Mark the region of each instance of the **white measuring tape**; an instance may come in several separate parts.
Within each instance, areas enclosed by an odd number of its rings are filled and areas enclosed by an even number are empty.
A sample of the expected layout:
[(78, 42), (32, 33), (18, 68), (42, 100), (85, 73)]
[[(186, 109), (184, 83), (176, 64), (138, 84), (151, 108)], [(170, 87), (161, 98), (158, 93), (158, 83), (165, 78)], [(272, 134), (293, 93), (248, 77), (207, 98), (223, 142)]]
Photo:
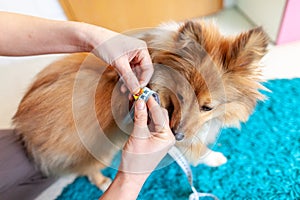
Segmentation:
[[(187, 177), (193, 193), (190, 194), (189, 199), (190, 200), (198, 200), (203, 197), (208, 198), (210, 198), (214, 200), (218, 200), (218, 199), (215, 195), (208, 193), (201, 193), (196, 190), (193, 184), (193, 176), (192, 171), (188, 162), (182, 153), (177, 147), (173, 146), (169, 151), (168, 153), (176, 162), (181, 168), (183, 170)], [(138, 95), (134, 95), (134, 99), (136, 100), (141, 99), (147, 102), (151, 95), (152, 96), (153, 96), (158, 103), (160, 104), (160, 102), (158, 94), (152, 90), (146, 87), (144, 87), (140, 92)], [(134, 107), (133, 105), (128, 115), (125, 117), (124, 122), (126, 124), (130, 123), (131, 121), (134, 117)], [(178, 140), (184, 139), (181, 134), (179, 139), (175, 137)]]
[(190, 200), (198, 200), (203, 197), (208, 198), (210, 198), (214, 200), (218, 200), (218, 199), (215, 195), (208, 193), (202, 193), (197, 191), (193, 184), (193, 176), (192, 171), (188, 162), (184, 156), (179, 149), (175, 146), (173, 146), (169, 151), (168, 153), (176, 162), (181, 168), (183, 170), (187, 177), (193, 193), (190, 194), (189, 199)]

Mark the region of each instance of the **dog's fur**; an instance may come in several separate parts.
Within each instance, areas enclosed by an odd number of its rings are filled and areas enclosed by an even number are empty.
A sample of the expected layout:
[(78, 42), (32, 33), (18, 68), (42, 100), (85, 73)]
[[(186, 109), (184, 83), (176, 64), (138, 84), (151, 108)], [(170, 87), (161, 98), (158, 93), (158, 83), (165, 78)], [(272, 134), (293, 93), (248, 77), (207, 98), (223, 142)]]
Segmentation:
[[(265, 88), (260, 84), (262, 80), (258, 63), (266, 51), (268, 40), (261, 28), (257, 28), (233, 37), (226, 37), (220, 34), (214, 25), (196, 21), (188, 21), (181, 24), (177, 24), (169, 31), (163, 27), (136, 35), (147, 42), (155, 68), (149, 87), (158, 92), (163, 107), (168, 110), (170, 118), (170, 125), (173, 131), (185, 133), (185, 139), (175, 144), (180, 148), (191, 163), (198, 164), (207, 152), (212, 152), (212, 159), (208, 156), (201, 161), (213, 166), (217, 166), (227, 161), (222, 154), (210, 151), (206, 146), (207, 140), (211, 140), (210, 134), (215, 135), (221, 126), (238, 126), (240, 122), (245, 122), (255, 107), (257, 100), (263, 100), (263, 95), (258, 91)], [(74, 173), (82, 175), (88, 175), (97, 186), (104, 189), (109, 181), (99, 173), (99, 169), (105, 166), (94, 157), (102, 151), (106, 152), (100, 159), (109, 162), (116, 153), (116, 148), (111, 148), (99, 136), (99, 124), (110, 141), (121, 148), (128, 136), (118, 128), (116, 117), (122, 119), (128, 111), (128, 101), (127, 94), (123, 94), (118, 90), (119, 84), (119, 76), (111, 67), (105, 68), (105, 63), (91, 54), (80, 53), (72, 55), (52, 64), (39, 73), (35, 81), (20, 103), (19, 108), (14, 117), (14, 123), (18, 134), (22, 137), (29, 155), (45, 174), (55, 174)]]

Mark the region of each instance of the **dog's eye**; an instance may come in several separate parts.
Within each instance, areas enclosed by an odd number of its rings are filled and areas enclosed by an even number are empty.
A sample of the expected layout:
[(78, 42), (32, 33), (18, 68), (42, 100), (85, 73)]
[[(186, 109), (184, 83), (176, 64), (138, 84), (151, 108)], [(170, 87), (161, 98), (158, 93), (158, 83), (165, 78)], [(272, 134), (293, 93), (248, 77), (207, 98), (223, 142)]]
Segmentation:
[(201, 108), (202, 111), (210, 111), (214, 108), (207, 106), (203, 105)]
[(182, 95), (178, 93), (177, 92), (177, 96), (179, 100), (183, 102), (184, 99)]

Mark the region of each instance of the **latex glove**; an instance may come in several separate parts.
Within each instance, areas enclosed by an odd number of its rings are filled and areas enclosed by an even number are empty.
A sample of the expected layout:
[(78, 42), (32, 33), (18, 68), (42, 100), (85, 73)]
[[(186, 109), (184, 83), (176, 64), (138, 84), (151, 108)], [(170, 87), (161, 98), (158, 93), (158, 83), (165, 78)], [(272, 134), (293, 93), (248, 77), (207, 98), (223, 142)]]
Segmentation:
[(126, 172), (133, 173), (142, 173), (147, 175), (151, 173), (162, 159), (168, 152), (171, 147), (175, 144), (175, 138), (169, 126), (168, 114), (166, 110), (160, 107), (160, 105), (151, 96), (147, 103), (151, 116), (151, 120), (150, 129), (148, 128), (147, 123), (148, 116), (146, 104), (143, 100), (138, 100), (135, 105), (135, 111), (134, 126), (133, 131), (123, 149), (122, 156), (122, 161), (119, 170)]
[[(148, 52), (146, 43), (144, 41), (131, 37), (122, 34), (118, 34), (114, 32), (110, 31), (109, 39), (106, 40), (99, 45), (93, 52), (102, 59), (109, 64), (115, 67), (126, 86), (129, 90), (131, 94), (138, 93), (139, 89), (147, 85), (153, 73), (153, 68), (152, 61)], [(123, 85), (121, 89), (123, 93), (127, 90)]]

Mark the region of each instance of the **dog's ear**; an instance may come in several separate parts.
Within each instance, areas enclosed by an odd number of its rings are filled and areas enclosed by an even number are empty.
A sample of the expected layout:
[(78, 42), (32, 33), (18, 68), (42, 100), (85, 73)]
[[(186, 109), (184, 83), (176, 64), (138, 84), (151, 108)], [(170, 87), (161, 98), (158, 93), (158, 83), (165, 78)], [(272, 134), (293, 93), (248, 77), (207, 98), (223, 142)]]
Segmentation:
[(223, 76), (224, 81), (224, 85), (226, 88), (226, 99), (227, 97), (226, 111), (224, 116), (225, 124), (230, 125), (238, 125), (240, 121), (246, 121), (256, 105), (257, 100), (264, 100), (264, 95), (259, 91), (267, 89), (259, 83), (263, 81), (262, 79), (260, 66), (258, 63), (265, 54), (267, 52), (268, 38), (265, 32), (259, 27), (239, 35), (230, 41), (224, 42), (223, 56), (224, 60), (223, 67), (225, 72)]
[(225, 67), (228, 67), (229, 70), (232, 70), (232, 68), (239, 67), (249, 66), (253, 63), (258, 61), (264, 56), (267, 51), (267, 47), (269, 39), (268, 38), (266, 34), (263, 30), (262, 27), (258, 27), (251, 30), (247, 32), (241, 34), (236, 37), (230, 45), (229, 43), (229, 48), (227, 52), (226, 51), (226, 56), (224, 64)]
[(191, 21), (187, 21), (179, 28), (177, 38), (178, 41), (187, 41), (192, 39), (193, 40), (200, 44), (203, 44), (203, 36), (201, 24), (196, 22)]

